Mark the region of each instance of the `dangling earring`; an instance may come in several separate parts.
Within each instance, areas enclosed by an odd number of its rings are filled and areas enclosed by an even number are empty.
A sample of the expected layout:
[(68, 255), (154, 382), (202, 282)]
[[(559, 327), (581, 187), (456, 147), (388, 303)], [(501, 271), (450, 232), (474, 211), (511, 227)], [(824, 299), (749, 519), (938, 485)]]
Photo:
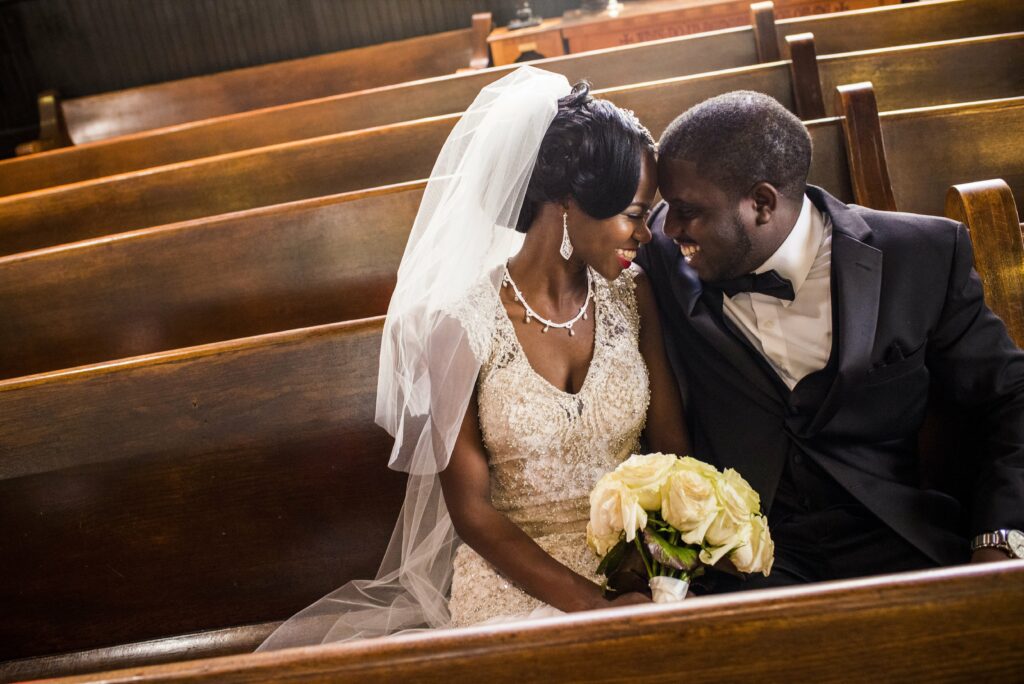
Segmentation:
[(573, 252), (573, 247), (570, 240), (567, 228), (568, 219), (567, 218), (567, 212), (563, 212), (563, 237), (559, 252), (563, 259), (569, 260)]

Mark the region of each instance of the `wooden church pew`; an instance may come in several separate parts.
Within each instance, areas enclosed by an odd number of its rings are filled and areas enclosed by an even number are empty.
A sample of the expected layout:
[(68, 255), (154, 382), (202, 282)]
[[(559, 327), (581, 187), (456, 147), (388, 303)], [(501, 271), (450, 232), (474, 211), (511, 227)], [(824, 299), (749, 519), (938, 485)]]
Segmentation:
[[(239, 152), (0, 198), (0, 255), (128, 230), (249, 208), (428, 177), (438, 150), (459, 116), (450, 115)], [(913, 68), (876, 74), (876, 87), (888, 106), (894, 107), (1005, 96), (1024, 92), (1021, 59), (1004, 59), (1007, 53), (1024, 54), (1022, 33), (902, 48)], [(635, 111), (656, 135), (681, 111), (704, 98), (737, 88), (750, 88), (769, 93), (794, 110), (793, 83), (809, 84), (815, 94), (813, 81), (793, 77), (791, 64), (781, 62), (598, 91), (600, 95)], [(884, 50), (877, 53), (863, 53), (800, 61), (804, 68), (824, 70), (832, 79), (841, 80), (845, 64), (855, 76), (870, 68), (874, 58), (882, 66), (891, 64), (893, 53)], [(996, 56), (1003, 60), (992, 64), (980, 59)], [(910, 59), (918, 53), (927, 55), (928, 61)]]
[[(214, 217), (0, 258), (0, 315), (8, 324), (0, 330), (0, 377), (9, 377), (279, 330), (384, 313), (408, 231), (415, 215), (422, 186), (421, 182)], [(896, 177), (901, 194), (921, 198), (925, 205), (905, 204), (898, 208), (936, 214), (931, 205), (942, 196), (947, 181), (999, 174), (1018, 179), (1024, 171), (1024, 156), (984, 154), (983, 150), (1000, 150), (1008, 130), (1024, 121), (1024, 97), (997, 102), (915, 110), (908, 120), (904, 111), (875, 117), (890, 139), (890, 118), (912, 129), (917, 119), (927, 122), (939, 114), (950, 128), (938, 130), (928, 148), (873, 167), (875, 175)], [(855, 162), (852, 176), (848, 159), (857, 157), (857, 142), (844, 139), (843, 119), (832, 117), (807, 124), (815, 146), (810, 180), (846, 201), (863, 200), (852, 181), (862, 164)], [(942, 167), (944, 176), (937, 178), (931, 170), (914, 173), (923, 164)], [(903, 149), (896, 138), (893, 149)]]
[[(403, 637), (202, 660), (104, 673), (99, 679), (110, 684), (164, 682), (221, 682), (235, 684), (281, 680), (300, 682), (449, 682), (466, 680), (516, 683), (524, 681), (676, 681), (681, 677), (702, 682), (770, 681), (1012, 681), (1024, 667), (1024, 656), (1019, 646), (1024, 636), (1024, 564), (1008, 561), (988, 566), (970, 566), (687, 600), (675, 605), (640, 606), (577, 614), (524, 623), (422, 633)], [(89, 676), (56, 680), (67, 684), (98, 680)]]
[[(251, 649), (283, 617), (346, 579), (368, 574), (382, 550), (371, 533), (359, 549), (336, 538), (368, 520), (345, 513), (353, 506), (384, 529), (396, 510), (383, 508), (364, 511), (358, 483), (373, 482), (371, 498), (381, 495), (379, 481), (392, 483), (383, 495), (397, 507), (401, 480), (383, 469), (388, 439), (371, 425), (380, 319), (308, 328), (0, 382), (0, 511), (22, 535), (6, 538), (3, 600), (10, 617), (0, 629), (1, 672), (24, 676), (121, 666)], [(816, 156), (811, 179), (845, 199), (854, 194), (847, 177), (843, 188), (843, 133), (836, 119), (811, 123)], [(366, 478), (339, 490), (356, 472)], [(338, 568), (339, 556), (350, 562)]]
[[(489, 64), (487, 37), (493, 24), (490, 13), (473, 14), (471, 28), (451, 31), (341, 51), (59, 101), (60, 113), (65, 123), (66, 138), (74, 145), (157, 128), (283, 104), (453, 73), (460, 69), (483, 68)], [(59, 137), (43, 137), (26, 152), (37, 152), (61, 144)], [(50, 107), (41, 102), (41, 111), (52, 111)]]
[(386, 310), (398, 268), (425, 184), (419, 182), (291, 203), (132, 232), (0, 258), (0, 342), (0, 379), (240, 337), (383, 314)]
[(1004, 179), (1017, 199), (1024, 198), (1024, 140), (1019, 133), (1024, 127), (1024, 98), (1018, 97), (885, 112), (879, 116), (872, 82), (863, 82), (839, 87), (836, 94), (837, 106), (842, 109), (844, 133), (850, 154), (849, 165), (856, 202), (873, 208), (942, 215), (945, 195), (937, 190), (978, 178), (998, 176)]
[[(323, 325), (0, 381), (0, 516), (22, 535), (0, 538), (0, 557), (13, 559), (3, 566), (0, 597), (8, 616), (0, 625), (0, 674), (26, 678), (250, 650), (273, 623), (349, 579), (371, 576), (400, 503), (401, 479), (386, 470), (387, 435), (372, 424), (381, 319)], [(827, 176), (841, 176), (843, 159), (835, 154), (818, 165)], [(358, 546), (346, 540), (357, 526), (368, 526)], [(367, 507), (357, 516), (348, 516), (349, 506)], [(206, 241), (191, 240), (196, 249), (206, 250)]]
[[(0, 535), (0, 606), (0, 662), (106, 647), (170, 636), (175, 638), (134, 649), (151, 657), (179, 648), (222, 647), (226, 637), (188, 640), (189, 633), (256, 623), (287, 614), (350, 578), (372, 576), (389, 538), (403, 494), (405, 477), (386, 468), (391, 439), (373, 423), (381, 318), (374, 318), (237, 340), (56, 373), (0, 382), (0, 518), (9, 534)], [(0, 665), (0, 680), (26, 667), (27, 663)], [(89, 657), (71, 658), (77, 668)]]
[[(510, 71), (508, 67), (385, 87), (182, 125), (0, 162), (0, 195), (7, 195), (213, 155), (461, 111), (485, 85)], [(757, 33), (753, 28), (734, 29), (545, 60), (535, 65), (564, 74), (573, 81), (588, 77), (597, 88), (618, 87), (634, 83), (751, 65), (789, 55), (788, 36), (813, 31), (819, 55), (1024, 30), (1024, 6), (999, 0), (943, 0), (936, 3), (921, 3), (780, 21)], [(771, 57), (758, 56), (756, 47), (758, 37), (772, 46)]]
[(1002, 318), (1018, 346), (1024, 348), (1024, 240), (1021, 235), (1024, 230), (1011, 189), (1004, 180), (996, 179), (954, 185), (947, 191), (945, 215), (964, 223), (968, 228), (975, 253), (976, 268), (983, 283), (989, 305)]

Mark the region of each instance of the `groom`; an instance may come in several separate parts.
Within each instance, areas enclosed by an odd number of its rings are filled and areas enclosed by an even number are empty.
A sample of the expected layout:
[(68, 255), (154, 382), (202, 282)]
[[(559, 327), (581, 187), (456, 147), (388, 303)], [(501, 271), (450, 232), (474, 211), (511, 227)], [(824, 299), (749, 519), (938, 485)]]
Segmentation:
[[(761, 495), (776, 546), (776, 564), (769, 578), (720, 579), (719, 590), (782, 585), (1016, 557), (1024, 550), (1024, 442), (1024, 353), (1012, 343), (1001, 320), (986, 307), (965, 227), (947, 219), (871, 210), (845, 204), (806, 181), (811, 155), (810, 137), (802, 123), (769, 96), (743, 91), (712, 98), (686, 111), (667, 128), (659, 144), (658, 178), (663, 201), (649, 219), (654, 238), (637, 259), (653, 283), (674, 369), (683, 389), (695, 456), (739, 471)], [(920, 484), (917, 439), (931, 390), (955, 403), (979, 425), (979, 439), (967, 443), (955, 456), (972, 472), (973, 486), (964, 501)]]

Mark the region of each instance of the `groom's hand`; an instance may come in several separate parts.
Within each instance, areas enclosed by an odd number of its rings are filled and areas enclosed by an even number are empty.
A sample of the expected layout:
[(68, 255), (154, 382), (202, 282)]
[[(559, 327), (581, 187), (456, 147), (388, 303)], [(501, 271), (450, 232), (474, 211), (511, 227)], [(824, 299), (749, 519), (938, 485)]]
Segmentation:
[(997, 562), (1006, 560), (1010, 558), (1008, 554), (999, 549), (993, 548), (979, 548), (972, 553), (971, 560), (971, 564), (976, 563)]

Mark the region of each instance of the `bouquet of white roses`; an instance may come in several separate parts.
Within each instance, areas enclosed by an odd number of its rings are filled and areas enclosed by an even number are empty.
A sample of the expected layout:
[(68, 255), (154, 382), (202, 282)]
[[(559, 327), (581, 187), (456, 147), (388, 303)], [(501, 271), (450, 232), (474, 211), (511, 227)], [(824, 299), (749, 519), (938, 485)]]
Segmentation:
[(739, 572), (770, 574), (774, 549), (765, 517), (761, 513), (759, 496), (735, 469), (721, 471), (694, 458), (656, 453), (632, 456), (598, 481), (590, 495), (590, 519), (587, 529), (587, 544), (602, 559), (598, 571), (610, 576), (630, 546), (635, 545), (643, 561), (655, 602), (665, 602), (683, 599), (690, 580), (702, 574), (704, 565), (712, 565), (727, 557)]

